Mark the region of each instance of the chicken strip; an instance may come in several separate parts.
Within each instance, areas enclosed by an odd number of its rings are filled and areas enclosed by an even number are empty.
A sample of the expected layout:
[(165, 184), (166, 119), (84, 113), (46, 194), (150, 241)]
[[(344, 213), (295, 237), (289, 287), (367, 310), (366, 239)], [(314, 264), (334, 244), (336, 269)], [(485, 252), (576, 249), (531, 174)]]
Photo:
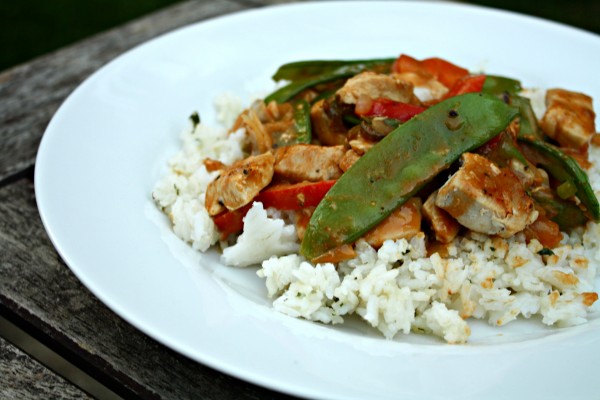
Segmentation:
[(507, 238), (522, 230), (537, 219), (539, 213), (535, 210), (533, 200), (526, 193), (518, 178), (507, 168), (500, 168), (482, 156), (470, 153), (466, 153), (461, 156), (462, 166), (439, 190), (436, 198), (435, 205), (445, 210), (462, 225), (474, 231), (490, 235), (497, 235)]
[(252, 110), (248, 110), (241, 118), (242, 122), (242, 126), (246, 129), (246, 133), (249, 139), (252, 154), (262, 154), (270, 150), (273, 146), (273, 141), (272, 137), (267, 130), (266, 130), (257, 113)]
[(449, 91), (449, 89), (432, 76), (425, 76), (412, 72), (405, 72), (403, 73), (397, 73), (393, 75), (395, 79), (407, 82), (412, 84), (414, 88), (413, 90), (416, 96), (423, 102), (442, 99), (445, 94)]
[(403, 80), (397, 79), (389, 75), (376, 73), (368, 71), (359, 74), (349, 79), (342, 88), (338, 90), (337, 94), (342, 102), (348, 104), (356, 104), (359, 98), (364, 96), (371, 99), (386, 98), (394, 101), (415, 104), (420, 104), (420, 102), (414, 94), (412, 84)]
[(238, 129), (245, 128), (248, 139), (249, 150), (253, 155), (265, 153), (270, 150), (281, 142), (286, 140), (286, 137), (294, 135), (293, 106), (289, 103), (278, 104), (273, 101), (266, 105), (262, 100), (257, 100), (246, 110), (239, 116), (231, 130), (235, 131)]
[(578, 150), (585, 149), (593, 136), (596, 132), (595, 125), (595, 114), (593, 110), (592, 98), (582, 93), (573, 92), (562, 89), (552, 89), (547, 91), (546, 96), (546, 111), (540, 122), (540, 125), (544, 133), (558, 142), (562, 146)]
[(278, 148), (275, 153), (275, 163), (274, 168), (275, 174), (294, 182), (309, 181), (315, 182), (317, 181), (337, 179), (341, 176), (342, 172), (339, 166), (341, 160), (345, 153), (345, 146), (331, 146), (327, 147), (307, 144), (297, 144)]
[(339, 166), (343, 172), (345, 172), (362, 156), (358, 154), (358, 153), (351, 149), (347, 151), (346, 151), (344, 155), (340, 161)]
[(221, 174), (212, 182), (208, 185), (205, 198), (205, 206), (209, 214), (212, 216), (216, 215), (226, 210), (235, 210), (244, 206), (249, 203), (257, 196), (259, 192), (271, 182), (274, 172), (274, 167), (275, 157), (269, 152), (256, 156), (251, 156), (245, 159), (241, 160), (222, 170)]
[(436, 205), (435, 203), (437, 196), (437, 191), (434, 191), (428, 198), (423, 205), (422, 212), (424, 219), (428, 221), (432, 231), (433, 231), (436, 240), (442, 243), (450, 243), (458, 234), (461, 225), (445, 211)]

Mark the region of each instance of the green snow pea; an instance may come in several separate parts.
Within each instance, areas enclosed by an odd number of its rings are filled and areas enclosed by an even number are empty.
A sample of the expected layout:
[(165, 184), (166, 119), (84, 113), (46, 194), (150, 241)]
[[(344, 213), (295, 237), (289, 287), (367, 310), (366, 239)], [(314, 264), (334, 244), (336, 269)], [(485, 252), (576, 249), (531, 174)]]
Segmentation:
[[(291, 83), (277, 90), (269, 95), (263, 100), (267, 103), (273, 101), (280, 103), (289, 101), (303, 91), (317, 85), (334, 81), (348, 78), (366, 70), (376, 70), (381, 69), (388, 73), (392, 62), (388, 64), (381, 60), (372, 60), (369, 62), (365, 60), (353, 62), (349, 61), (337, 62), (330, 62), (320, 70), (315, 66), (307, 72), (303, 73), (299, 72), (295, 75), (291, 73), (275, 73), (274, 80), (283, 79), (282, 76), (287, 76), (289, 79), (294, 78)], [(314, 61), (315, 64), (320, 63), (328, 63), (323, 61)], [(312, 63), (306, 61), (301, 63)]]
[(300, 251), (306, 258), (312, 259), (340, 245), (352, 243), (384, 219), (395, 209), (412, 197), (415, 193), (458, 159), (463, 153), (476, 149), (502, 131), (517, 115), (517, 110), (496, 97), (479, 93), (470, 93), (448, 99), (430, 108), (398, 127), (362, 156), (335, 184), (317, 207), (308, 225)]
[(600, 221), (600, 206), (593, 190), (590, 184), (586, 173), (573, 158), (564, 153), (559, 149), (551, 144), (530, 136), (521, 136), (519, 140), (521, 147), (525, 152), (525, 156), (534, 164), (542, 168), (555, 178), (562, 184), (570, 181), (577, 188), (575, 193), (581, 202), (585, 207), (589, 217), (595, 221)]
[(510, 78), (503, 77), (499, 76), (490, 75), (486, 75), (482, 92), (494, 95), (501, 95), (505, 93), (513, 94), (521, 91), (521, 83), (517, 80)]
[(528, 137), (534, 137), (539, 140), (543, 140), (543, 134), (540, 129), (530, 101), (528, 98), (516, 95), (510, 96), (509, 104), (519, 109), (520, 119), (519, 137), (527, 136)]
[(588, 218), (582, 210), (574, 203), (570, 201), (564, 200), (550, 192), (538, 191), (534, 191), (531, 195), (536, 202), (538, 204), (546, 210), (551, 220), (559, 225), (561, 231), (568, 231), (576, 227), (584, 225), (587, 222)]
[(533, 136), (541, 139), (542, 135), (538, 126), (536, 118), (529, 99), (518, 94), (522, 89), (520, 82), (510, 78), (488, 75), (485, 80), (482, 92), (500, 97), (509, 104), (519, 109), (520, 119), (520, 135)]
[(267, 104), (273, 101), (280, 103), (288, 102), (301, 92), (317, 85), (330, 82), (350, 77), (361, 71), (356, 71), (344, 68), (339, 70), (334, 71), (323, 74), (316, 77), (311, 77), (295, 81), (275, 91), (267, 96), (263, 101)]
[(298, 100), (294, 105), (294, 125), (296, 133), (296, 143), (310, 143), (312, 138), (311, 122), (310, 113), (311, 106), (307, 101), (303, 100)]
[(342, 67), (351, 66), (354, 68), (371, 69), (381, 68), (385, 72), (389, 72), (391, 66), (395, 59), (393, 58), (384, 58), (382, 59), (354, 60), (313, 60), (299, 61), (285, 64), (280, 67), (273, 76), (272, 79), (276, 81), (284, 80), (293, 81), (314, 77), (335, 71)]
[(293, 111), (293, 125), (288, 129), (286, 131), (273, 134), (274, 147), (279, 147), (302, 143), (310, 143), (312, 139), (312, 131), (310, 115), (310, 106), (308, 102), (304, 100), (299, 100), (292, 103)]

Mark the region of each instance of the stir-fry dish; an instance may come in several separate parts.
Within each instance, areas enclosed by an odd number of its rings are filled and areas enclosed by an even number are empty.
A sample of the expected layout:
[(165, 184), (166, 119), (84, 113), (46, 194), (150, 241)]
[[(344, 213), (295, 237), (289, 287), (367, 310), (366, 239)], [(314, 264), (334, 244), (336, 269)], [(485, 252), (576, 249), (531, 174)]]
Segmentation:
[(566, 326), (584, 323), (598, 296), (593, 287), (600, 255), (600, 207), (596, 196), (600, 188), (599, 143), (592, 100), (587, 94), (565, 89), (526, 89), (517, 79), (472, 71), (440, 58), (416, 59), (403, 53), (398, 58), (343, 61), (301, 61), (282, 65), (273, 77), (280, 87), (266, 97), (253, 101), (247, 109), (232, 109), (232, 97), (220, 98), (218, 111), (225, 128), (207, 127), (196, 113), (191, 116), (192, 127), (183, 134), (184, 149), (169, 163), (170, 171), (155, 187), (153, 199), (171, 219), (175, 233), (202, 252), (216, 244), (224, 264), (239, 267), (257, 265), (275, 309), (289, 315), (326, 323), (342, 323), (345, 317), (354, 313), (389, 338), (412, 332), (435, 334), (450, 343), (465, 343), (470, 335), (469, 318), (485, 319), (498, 327), (519, 318), (534, 318), (547, 325)]

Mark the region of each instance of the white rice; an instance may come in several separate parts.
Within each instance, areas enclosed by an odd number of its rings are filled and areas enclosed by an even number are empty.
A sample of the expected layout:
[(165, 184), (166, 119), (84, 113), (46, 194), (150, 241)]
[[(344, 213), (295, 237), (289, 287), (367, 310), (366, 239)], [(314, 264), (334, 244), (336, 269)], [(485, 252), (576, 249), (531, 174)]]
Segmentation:
[[(356, 244), (357, 257), (335, 267), (331, 264), (312, 265), (296, 253), (299, 246), (294, 225), (278, 211), (264, 210), (261, 203), (254, 203), (244, 220), (244, 231), (232, 246), (221, 242), (223, 264), (239, 267), (261, 265), (256, 274), (264, 280), (275, 310), (291, 316), (332, 324), (343, 323), (346, 316), (356, 314), (390, 340), (400, 333), (423, 332), (439, 336), (449, 343), (465, 343), (470, 335), (469, 318), (483, 319), (492, 325), (504, 325), (518, 318), (528, 318), (539, 315), (544, 324), (563, 327), (585, 323), (589, 310), (586, 300), (594, 288), (597, 266), (600, 261), (600, 225), (590, 222), (587, 227), (564, 236), (560, 246), (553, 249), (554, 255), (544, 256), (537, 253), (544, 247), (534, 239), (528, 245), (522, 233), (506, 239), (473, 233), (455, 239), (447, 248), (448, 258), (443, 258), (436, 253), (427, 257), (424, 233), (409, 240), (387, 241), (377, 251), (362, 240)], [(182, 136), (182, 150), (169, 162), (169, 172), (157, 183), (153, 193), (154, 202), (170, 217), (176, 235), (201, 252), (218, 243), (218, 233), (204, 206), (204, 193), (208, 184), (217, 174), (208, 172), (201, 161), (207, 157), (229, 164), (243, 157), (241, 149), (245, 135), (243, 130), (228, 135), (224, 128), (212, 128), (201, 124), (185, 131)], [(229, 126), (242, 109), (240, 101), (231, 96), (218, 98), (217, 111), (221, 124)], [(596, 194), (600, 193), (600, 163), (596, 162), (588, 173)], [(589, 154), (592, 161), (600, 160), (600, 149), (592, 147)]]

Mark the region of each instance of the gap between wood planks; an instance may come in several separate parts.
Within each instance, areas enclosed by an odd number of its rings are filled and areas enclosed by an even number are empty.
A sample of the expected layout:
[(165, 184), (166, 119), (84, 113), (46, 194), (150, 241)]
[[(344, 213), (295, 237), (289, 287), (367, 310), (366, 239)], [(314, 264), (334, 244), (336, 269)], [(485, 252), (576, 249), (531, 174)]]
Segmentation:
[(0, 315), (0, 336), (38, 361), (48, 368), (79, 388), (85, 392), (98, 399), (115, 400), (122, 398), (90, 376), (34, 338), (5, 318)]

